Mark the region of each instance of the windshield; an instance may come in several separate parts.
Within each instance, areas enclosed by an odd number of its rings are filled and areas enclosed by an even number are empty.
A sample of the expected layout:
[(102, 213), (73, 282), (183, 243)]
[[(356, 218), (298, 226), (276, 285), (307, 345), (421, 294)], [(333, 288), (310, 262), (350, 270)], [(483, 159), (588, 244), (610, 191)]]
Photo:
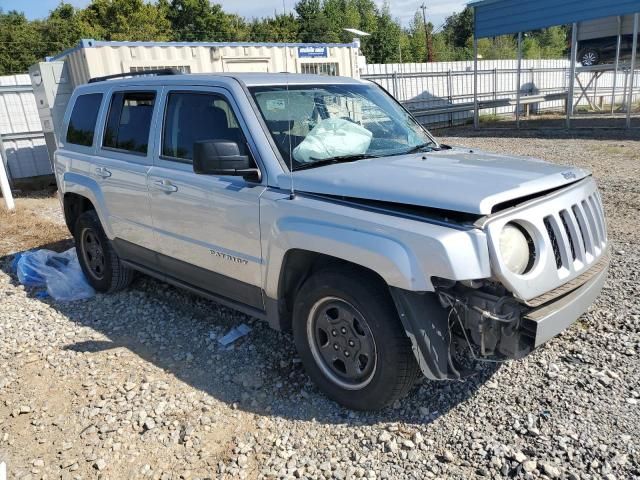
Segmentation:
[(342, 161), (350, 161), (373, 157), (397, 155), (438, 146), (433, 139), (400, 105), (376, 85), (348, 84), (344, 85), (301, 85), (260, 87), (254, 87), (250, 89), (275, 143), (287, 165), (295, 170)]

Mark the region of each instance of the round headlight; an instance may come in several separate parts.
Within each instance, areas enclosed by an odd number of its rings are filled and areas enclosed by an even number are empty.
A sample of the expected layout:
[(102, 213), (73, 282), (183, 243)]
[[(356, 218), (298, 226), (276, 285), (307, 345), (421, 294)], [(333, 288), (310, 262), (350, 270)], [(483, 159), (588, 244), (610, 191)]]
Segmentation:
[(529, 263), (531, 255), (528, 239), (519, 227), (511, 223), (504, 226), (500, 236), (500, 240), (499, 245), (501, 257), (504, 263), (510, 271), (517, 274), (521, 274), (525, 272)]

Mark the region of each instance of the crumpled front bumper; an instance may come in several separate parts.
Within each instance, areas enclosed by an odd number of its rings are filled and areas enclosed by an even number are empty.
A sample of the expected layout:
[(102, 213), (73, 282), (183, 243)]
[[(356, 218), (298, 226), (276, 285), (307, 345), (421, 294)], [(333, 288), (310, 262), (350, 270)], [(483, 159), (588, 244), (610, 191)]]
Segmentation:
[[(413, 351), (422, 371), (427, 378), (436, 380), (459, 379), (463, 376), (452, 360), (452, 330), (457, 327), (464, 333), (464, 340), (478, 346), (482, 356), (518, 359), (568, 328), (588, 309), (601, 291), (606, 280), (609, 263), (607, 258), (587, 281), (573, 290), (539, 307), (531, 308), (521, 304), (511, 297), (498, 297), (472, 289), (451, 289), (435, 293), (413, 292), (395, 288), (389, 288), (406, 332), (412, 343)], [(441, 307), (447, 304), (451, 309)]]

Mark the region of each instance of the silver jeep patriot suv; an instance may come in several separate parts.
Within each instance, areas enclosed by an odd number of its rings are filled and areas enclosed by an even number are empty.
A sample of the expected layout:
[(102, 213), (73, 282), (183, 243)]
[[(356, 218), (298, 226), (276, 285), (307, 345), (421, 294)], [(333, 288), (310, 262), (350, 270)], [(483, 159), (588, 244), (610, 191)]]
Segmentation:
[(376, 84), (346, 78), (289, 74), (160, 75), (96, 79), (74, 90), (55, 157), (55, 171), (67, 224), (74, 236), (81, 265), (90, 283), (101, 293), (126, 288), (137, 270), (267, 321), (275, 329), (290, 330), (307, 373), (327, 396), (352, 409), (380, 409), (406, 394), (421, 374), (432, 380), (464, 378), (469, 372), (465, 358), (518, 359), (570, 326), (600, 293), (608, 268), (607, 236), (601, 198), (589, 172), (527, 159), (440, 145), (402, 106)]

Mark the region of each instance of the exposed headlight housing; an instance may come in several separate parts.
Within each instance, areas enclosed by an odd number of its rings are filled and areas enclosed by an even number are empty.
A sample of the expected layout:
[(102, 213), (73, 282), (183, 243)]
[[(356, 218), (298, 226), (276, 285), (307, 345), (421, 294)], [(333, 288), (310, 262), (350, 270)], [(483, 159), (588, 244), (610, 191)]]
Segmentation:
[(519, 274), (523, 274), (530, 268), (530, 264), (533, 257), (530, 245), (530, 240), (527, 236), (523, 228), (513, 223), (509, 223), (504, 226), (500, 235), (499, 246), (500, 254), (503, 262), (512, 273)]

